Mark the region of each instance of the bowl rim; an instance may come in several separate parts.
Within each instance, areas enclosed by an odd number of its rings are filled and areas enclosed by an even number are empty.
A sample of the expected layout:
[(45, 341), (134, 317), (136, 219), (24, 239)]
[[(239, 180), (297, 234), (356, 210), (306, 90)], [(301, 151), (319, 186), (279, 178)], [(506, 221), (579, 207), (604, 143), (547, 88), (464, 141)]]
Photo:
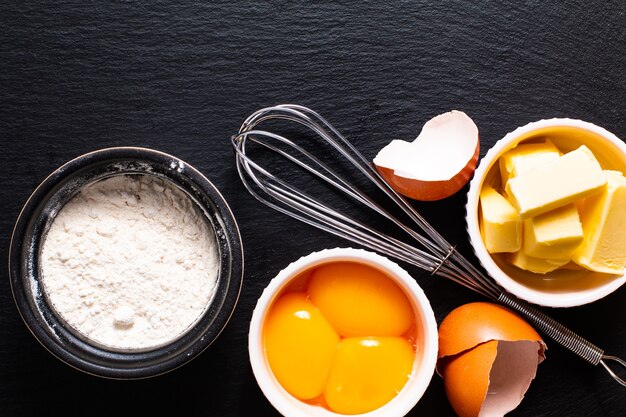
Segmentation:
[[(230, 207), (218, 189), (199, 171), (181, 159), (166, 153), (149, 148), (129, 146), (98, 149), (75, 157), (51, 172), (33, 191), (24, 204), (16, 220), (10, 240), (8, 262), (9, 280), (15, 304), (22, 319), (37, 341), (53, 355), (71, 367), (92, 375), (112, 379), (140, 379), (152, 377), (174, 370), (198, 356), (218, 337), (230, 319), (238, 302), (243, 280), (244, 253), (239, 228)], [(218, 285), (223, 287), (223, 293), (211, 299), (208, 306), (198, 320), (188, 329), (170, 343), (147, 349), (127, 350), (105, 347), (78, 335), (76, 331), (64, 325), (53, 308), (46, 303), (42, 291), (38, 290), (39, 282), (24, 272), (25, 263), (31, 262), (33, 248), (26, 248), (25, 238), (41, 239), (33, 229), (33, 222), (40, 222), (45, 215), (40, 211), (55, 195), (63, 184), (81, 173), (115, 162), (128, 161), (148, 164), (151, 168), (158, 167), (162, 172), (120, 170), (97, 179), (113, 175), (136, 174), (156, 175), (169, 181), (187, 194), (204, 213), (216, 236), (221, 258)]]
[(421, 288), (408, 272), (389, 259), (376, 253), (361, 249), (347, 248), (334, 248), (323, 250), (306, 255), (291, 263), (277, 274), (265, 288), (255, 307), (250, 324), (248, 343), (249, 357), (254, 375), (261, 390), (270, 403), (284, 416), (336, 417), (344, 415), (320, 407), (307, 404), (290, 395), (280, 384), (273, 375), (265, 357), (262, 340), (262, 330), (266, 312), (281, 292), (293, 278), (317, 266), (331, 262), (351, 261), (366, 264), (384, 272), (394, 280), (403, 290), (422, 319), (424, 337), (421, 361), (414, 364), (412, 377), (397, 396), (388, 403), (377, 409), (358, 415), (372, 417), (397, 417), (406, 415), (417, 403), (427, 389), (434, 374), (438, 349), (438, 333), (436, 320), (430, 302)]
[(520, 283), (502, 271), (486, 249), (479, 232), (478, 209), (480, 190), (487, 175), (492, 166), (505, 151), (519, 142), (526, 135), (536, 130), (554, 127), (570, 127), (588, 131), (597, 135), (626, 154), (626, 144), (614, 134), (603, 128), (592, 123), (573, 118), (550, 118), (528, 123), (508, 133), (491, 147), (480, 161), (469, 186), (466, 207), (466, 226), (472, 248), (479, 261), (489, 274), (500, 285), (509, 292), (520, 298), (538, 305), (549, 307), (573, 307), (588, 304), (598, 300), (614, 292), (626, 282), (626, 274), (599, 287), (575, 293), (549, 293), (528, 287)]

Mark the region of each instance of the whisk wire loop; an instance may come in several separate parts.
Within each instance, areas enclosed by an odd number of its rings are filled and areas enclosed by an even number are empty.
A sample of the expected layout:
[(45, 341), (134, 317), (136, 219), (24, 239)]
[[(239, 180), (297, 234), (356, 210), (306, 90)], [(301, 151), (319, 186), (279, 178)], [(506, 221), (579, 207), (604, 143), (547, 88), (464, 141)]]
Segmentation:
[[(369, 180), (373, 183), (390, 198), (405, 212), (418, 227), (429, 235), (430, 240), (398, 221), (379, 207), (375, 208), (370, 199), (362, 192), (357, 193), (368, 201), (367, 205), (392, 221), (404, 231), (430, 250), (441, 255), (446, 255), (442, 248), (451, 246), (448, 242), (427, 223), (423, 217), (382, 179), (378, 173), (358, 150), (328, 122), (319, 114), (305, 107), (297, 105), (280, 105), (273, 107), (262, 109), (252, 115), (245, 121), (240, 134), (248, 134), (250, 129), (267, 120), (284, 120), (291, 121), (309, 128), (337, 151), (355, 167)], [(296, 151), (310, 158), (311, 154), (303, 151), (301, 147), (283, 138), (283, 143), (289, 142)], [(324, 169), (333, 176), (337, 176), (333, 170)], [(346, 186), (346, 181), (342, 181)], [(262, 132), (266, 134), (270, 132)]]
[[(454, 281), (493, 299), (493, 294), (487, 292), (475, 282), (466, 279), (466, 275), (458, 266), (430, 253), (418, 249), (402, 241), (376, 231), (367, 225), (337, 211), (302, 191), (295, 188), (258, 165), (245, 154), (245, 143), (246, 139), (271, 149), (282, 156), (286, 154), (264, 142), (258, 137), (252, 138), (249, 134), (236, 136), (233, 140), (239, 162), (237, 166), (244, 185), (257, 200), (282, 213), (333, 234), (414, 265), (422, 269), (434, 271), (436, 274)], [(251, 178), (255, 186), (272, 198), (272, 202), (258, 194), (247, 178)], [(370, 199), (358, 199), (368, 206), (373, 203)], [(317, 171), (315, 175), (327, 180), (328, 179)], [(257, 135), (264, 135), (268, 132), (255, 131)], [(337, 183), (328, 180), (329, 185)], [(266, 136), (275, 138), (274, 134)], [(446, 257), (452, 256), (450, 252)]]

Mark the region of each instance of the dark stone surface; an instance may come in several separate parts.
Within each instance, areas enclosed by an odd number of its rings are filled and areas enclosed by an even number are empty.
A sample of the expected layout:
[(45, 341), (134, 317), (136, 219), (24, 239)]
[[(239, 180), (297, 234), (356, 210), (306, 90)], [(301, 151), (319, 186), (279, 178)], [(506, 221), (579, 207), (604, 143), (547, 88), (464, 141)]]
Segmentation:
[[(348, 244), (264, 208), (245, 192), (235, 171), (229, 139), (247, 115), (261, 106), (290, 102), (306, 105), (322, 113), (370, 159), (391, 138), (413, 139), (430, 117), (454, 108), (466, 111), (481, 130), (481, 156), (498, 139), (516, 127), (545, 117), (572, 117), (593, 122), (626, 138), (626, 19), (623, 1), (514, 2), (494, 1), (313, 2), (216, 3), (153, 1), (121, 2), (112, 6), (99, 1), (59, 1), (3, 2), (0, 6), (0, 189), (0, 252), (6, 255), (13, 223), (29, 194), (46, 175), (71, 158), (93, 149), (121, 145), (142, 145), (174, 154), (196, 167), (221, 189), (238, 219), (245, 249), (246, 271), (240, 302), (229, 324), (216, 343), (193, 362), (169, 374), (143, 381), (110, 381), (85, 375), (61, 363), (41, 347), (22, 323), (11, 296), (5, 260), (0, 281), (0, 412), (2, 416), (41, 415), (152, 415), (273, 416), (278, 414), (264, 398), (252, 375), (247, 354), (247, 328), (255, 302), (272, 276), (292, 261), (311, 251)], [(600, 369), (588, 365), (551, 343), (548, 356), (520, 407), (511, 416), (623, 416), (626, 409), (625, 392)], [(625, 293), (623, 288), (603, 300), (583, 307), (551, 311), (552, 315), (609, 352), (626, 357)], [(449, 200), (418, 206), (447, 237), (467, 249), (463, 215), (466, 188)], [(451, 283), (432, 280), (418, 270), (407, 266), (431, 299), (438, 320), (457, 305), (481, 298)], [(454, 416), (445, 396), (441, 379), (435, 375), (427, 392), (410, 415)]]

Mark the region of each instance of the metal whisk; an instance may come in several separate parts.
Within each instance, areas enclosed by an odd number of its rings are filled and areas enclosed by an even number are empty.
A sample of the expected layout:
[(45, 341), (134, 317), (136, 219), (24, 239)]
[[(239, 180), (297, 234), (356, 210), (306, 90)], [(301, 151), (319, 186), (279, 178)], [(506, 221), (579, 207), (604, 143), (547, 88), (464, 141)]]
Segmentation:
[[(394, 191), (379, 175), (367, 159), (332, 126), (316, 112), (298, 105), (280, 105), (258, 110), (245, 120), (238, 134), (232, 137), (232, 143), (236, 152), (236, 164), (241, 180), (248, 191), (258, 200), (272, 208), (306, 223), (370, 249), (416, 266), (436, 275), (449, 279), (516, 311), (544, 334), (593, 365), (601, 364), (615, 381), (626, 387), (626, 381), (619, 376), (607, 365), (608, 361), (626, 368), (626, 361), (614, 356), (605, 355), (604, 351), (546, 315), (535, 307), (507, 292), (473, 265), (449, 243), (401, 196)], [(249, 156), (251, 147), (271, 151), (276, 157), (281, 157), (327, 186), (340, 192), (389, 220), (419, 244), (421, 248), (416, 247), (378, 231), (365, 223), (338, 211), (289, 182), (285, 177), (293, 179), (296, 173), (282, 174), (282, 178), (256, 162)], [(258, 130), (257, 126), (264, 122), (277, 120), (289, 121), (308, 128), (320, 139), (331, 146), (405, 213), (419, 232), (403, 223), (361, 190), (300, 145), (284, 137), (266, 130)]]

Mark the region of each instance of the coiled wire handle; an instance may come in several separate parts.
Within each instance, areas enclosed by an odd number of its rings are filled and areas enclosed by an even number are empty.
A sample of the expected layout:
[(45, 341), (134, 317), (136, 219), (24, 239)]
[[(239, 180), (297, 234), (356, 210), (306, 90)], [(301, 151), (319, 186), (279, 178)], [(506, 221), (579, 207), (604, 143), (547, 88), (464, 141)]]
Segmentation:
[(562, 346), (571, 351), (583, 359), (594, 365), (598, 365), (602, 358), (604, 351), (593, 344), (567, 328), (528, 303), (508, 293), (502, 292), (496, 301), (509, 308), (517, 312), (534, 325), (538, 330), (557, 342)]
[(606, 369), (610, 376), (620, 384), (626, 387), (626, 381), (618, 376), (607, 364), (606, 361), (613, 361), (626, 368), (626, 362), (619, 358), (613, 356), (605, 355), (603, 350), (580, 336), (558, 322), (545, 314), (532, 305), (508, 293), (504, 292), (495, 300), (503, 305), (510, 308), (520, 314), (540, 331), (567, 349), (574, 353), (594, 366), (600, 364)]

